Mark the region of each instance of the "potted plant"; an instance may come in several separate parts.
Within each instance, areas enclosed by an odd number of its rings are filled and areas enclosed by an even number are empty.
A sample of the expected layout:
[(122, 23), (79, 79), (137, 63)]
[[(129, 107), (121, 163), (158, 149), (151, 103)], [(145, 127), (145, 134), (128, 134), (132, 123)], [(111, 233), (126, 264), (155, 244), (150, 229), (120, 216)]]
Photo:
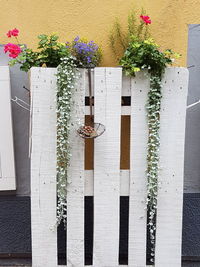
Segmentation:
[(151, 18), (143, 10), (137, 21), (137, 19), (133, 11), (128, 18), (128, 31), (124, 33), (118, 19), (115, 23), (109, 37), (110, 46), (115, 57), (123, 69), (125, 75), (135, 77), (136, 73), (143, 70), (146, 70), (146, 74), (150, 81), (150, 88), (146, 105), (147, 120), (149, 135), (148, 133), (147, 154), (147, 167), (146, 171), (147, 179), (147, 197), (148, 231), (151, 243), (151, 261), (154, 262), (155, 243), (156, 225), (156, 214), (157, 206), (158, 186), (159, 164), (159, 154), (160, 138), (159, 134), (160, 124), (160, 115), (162, 92), (162, 80), (165, 70), (168, 66), (173, 64), (174, 58), (180, 58), (179, 54), (175, 53), (170, 49), (162, 51), (151, 36), (149, 31), (149, 27), (152, 22)]

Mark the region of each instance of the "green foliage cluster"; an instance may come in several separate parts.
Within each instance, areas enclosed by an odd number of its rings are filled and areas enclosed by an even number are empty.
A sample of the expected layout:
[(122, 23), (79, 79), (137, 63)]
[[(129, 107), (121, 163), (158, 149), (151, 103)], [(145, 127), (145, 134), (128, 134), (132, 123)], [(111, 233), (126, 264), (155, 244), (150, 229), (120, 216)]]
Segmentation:
[[(135, 11), (132, 11), (128, 17), (127, 30), (123, 30), (123, 29), (118, 19), (117, 18), (115, 22), (109, 36), (109, 41), (111, 49), (115, 57), (118, 62), (122, 67), (125, 74), (131, 76), (135, 76), (135, 73), (143, 69), (147, 69), (150, 74), (159, 76), (161, 77), (164, 72), (165, 68), (169, 65), (173, 63), (173, 57), (179, 57), (179, 54), (175, 53), (170, 49), (168, 49), (163, 52), (159, 49), (159, 47), (150, 36), (149, 25), (145, 23), (141, 18), (139, 22), (137, 22), (136, 15)], [(141, 15), (146, 13), (142, 8)]]
[(19, 45), (21, 52), (17, 57), (9, 62), (9, 65), (12, 66), (16, 64), (20, 64), (20, 69), (26, 72), (32, 67), (57, 67), (61, 63), (61, 59), (70, 55), (75, 56), (75, 61), (77, 66), (83, 68), (89, 68), (97, 66), (100, 62), (102, 55), (100, 47), (93, 41), (89, 41), (89, 42), (85, 39), (79, 39), (75, 38), (71, 43), (67, 42), (68, 43), (61, 43), (58, 41), (59, 37), (55, 34), (49, 36), (45, 34), (38, 35), (39, 40), (37, 50), (33, 52), (33, 49), (27, 48), (23, 45)]
[(42, 34), (38, 36), (39, 41), (38, 44), (37, 51), (33, 51), (32, 49), (21, 46), (22, 50), (18, 57), (12, 60), (8, 63), (12, 66), (18, 63), (21, 64), (20, 69), (27, 72), (31, 67), (39, 67), (43, 66), (50, 67), (57, 67), (61, 62), (61, 58), (62, 58), (69, 55), (69, 50), (64, 43), (62, 43), (58, 42), (59, 37), (57, 35), (53, 34), (49, 36), (45, 34)]
[(132, 34), (128, 47), (125, 52), (123, 57), (121, 58), (119, 62), (123, 69), (126, 75), (135, 76), (135, 73), (143, 69), (147, 69), (148, 71), (151, 75), (155, 75), (161, 78), (167, 66), (173, 63), (172, 55), (173, 57), (174, 53), (169, 49), (164, 52), (160, 51), (157, 44), (153, 41), (153, 39), (140, 40)]

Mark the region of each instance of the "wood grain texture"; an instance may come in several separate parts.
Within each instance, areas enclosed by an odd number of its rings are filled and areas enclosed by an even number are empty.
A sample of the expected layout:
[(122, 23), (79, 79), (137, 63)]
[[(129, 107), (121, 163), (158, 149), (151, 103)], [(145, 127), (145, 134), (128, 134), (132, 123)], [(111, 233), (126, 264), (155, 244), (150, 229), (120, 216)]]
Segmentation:
[(159, 184), (158, 199), (157, 222), (156, 242), (155, 265), (156, 267), (165, 266), (181, 267), (181, 251), (182, 229), (182, 216), (183, 194), (183, 178), (184, 156), (185, 124), (188, 83), (188, 70), (185, 68), (170, 68), (166, 70), (165, 76), (163, 79), (163, 86), (162, 91), (163, 96), (161, 104), (160, 127), (160, 165)]
[[(94, 168), (94, 139), (85, 139), (85, 170), (93, 170)], [(91, 121), (89, 114), (88, 116), (85, 116), (85, 124), (88, 125)]]
[(52, 230), (56, 223), (56, 143), (56, 79), (55, 75), (56, 69), (52, 68), (31, 68), (31, 86), (32, 108), (32, 140), (31, 163), (31, 210), (32, 244), (32, 266), (35, 267), (45, 267), (43, 266), (53, 267), (57, 266), (57, 233), (56, 229)]
[(105, 133), (99, 138), (95, 139), (94, 162), (94, 241), (93, 264), (99, 266), (118, 266), (119, 234), (119, 205), (120, 183), (120, 137), (121, 115), (121, 97), (122, 77), (121, 68), (95, 68), (94, 79), (95, 112), (94, 112), (95, 122), (99, 122), (105, 125), (106, 129)]
[(0, 191), (9, 190), (16, 190), (15, 164), (14, 159), (13, 136), (12, 122), (11, 101), (10, 75), (9, 71), (9, 67), (5, 66), (0, 66), (0, 124), (1, 125), (0, 130)]
[(72, 94), (74, 103), (71, 116), (72, 118), (72, 123), (70, 136), (69, 140), (71, 148), (71, 156), (69, 170), (67, 198), (67, 266), (75, 266), (79, 267), (84, 265), (84, 140), (77, 134), (77, 130), (79, 126), (79, 123), (83, 126), (85, 119), (85, 89), (86, 71), (82, 69), (80, 72), (80, 76), (76, 85), (74, 93)]
[(120, 169), (123, 170), (129, 170), (130, 168), (130, 116), (126, 116), (121, 116), (121, 141), (120, 161)]
[(145, 106), (147, 99), (147, 94), (149, 90), (149, 80), (145, 78), (144, 73), (138, 73), (136, 77), (131, 80), (131, 123), (130, 166), (130, 186), (129, 209), (129, 256), (128, 258), (129, 266), (134, 267), (144, 267), (146, 264), (146, 195), (146, 162), (147, 148), (148, 132)]

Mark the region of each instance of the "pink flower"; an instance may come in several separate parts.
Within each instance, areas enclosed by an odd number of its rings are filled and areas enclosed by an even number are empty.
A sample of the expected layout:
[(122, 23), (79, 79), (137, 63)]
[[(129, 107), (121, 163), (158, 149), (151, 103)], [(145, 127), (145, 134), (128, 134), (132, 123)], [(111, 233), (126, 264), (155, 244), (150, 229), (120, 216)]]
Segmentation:
[(8, 38), (13, 37), (11, 36), (17, 37), (19, 33), (19, 30), (15, 28), (13, 30), (9, 30), (7, 33)]
[(140, 17), (142, 20), (146, 25), (151, 24), (151, 20), (149, 16), (140, 15)]
[(6, 44), (4, 47), (4, 51), (5, 53), (9, 52), (9, 57), (14, 58), (15, 58), (21, 53), (21, 49), (19, 45), (14, 44), (10, 43)]

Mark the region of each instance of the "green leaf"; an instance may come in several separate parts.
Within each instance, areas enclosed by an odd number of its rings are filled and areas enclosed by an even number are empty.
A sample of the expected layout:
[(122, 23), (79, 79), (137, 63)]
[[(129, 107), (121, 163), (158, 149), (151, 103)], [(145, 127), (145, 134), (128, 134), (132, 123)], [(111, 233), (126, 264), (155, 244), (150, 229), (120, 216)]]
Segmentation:
[(44, 40), (49, 38), (48, 37), (46, 34), (42, 34), (38, 36), (38, 39)]
[(59, 37), (55, 35), (51, 35), (53, 36), (50, 36), (50, 40), (53, 41), (57, 41)]

